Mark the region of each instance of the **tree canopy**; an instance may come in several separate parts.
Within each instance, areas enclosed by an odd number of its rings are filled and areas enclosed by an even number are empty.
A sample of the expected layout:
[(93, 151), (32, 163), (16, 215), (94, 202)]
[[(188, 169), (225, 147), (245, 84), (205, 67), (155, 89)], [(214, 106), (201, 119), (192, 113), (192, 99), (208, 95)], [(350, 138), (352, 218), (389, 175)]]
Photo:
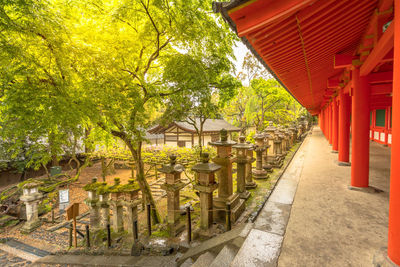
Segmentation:
[[(87, 137), (86, 130), (99, 129), (123, 141), (131, 152), (137, 166), (137, 180), (147, 200), (155, 206), (144, 173), (141, 151), (146, 129), (166, 110), (169, 103), (182, 104), (199, 96), (199, 92), (212, 89), (210, 96), (226, 99), (232, 97), (234, 81), (230, 76), (233, 41), (237, 38), (219, 18), (211, 12), (211, 1), (193, 0), (176, 0), (172, 1), (154, 0), (104, 1), (48, 0), (1, 1), (0, 8), (0, 69), (1, 103), (0, 136), (16, 150), (15, 155), (26, 146), (32, 151), (24, 154), (37, 154), (36, 160), (32, 156), (32, 163), (44, 165), (52, 158), (58, 158), (71, 144), (68, 137), (73, 136), (74, 141)], [(210, 99), (205, 97), (204, 104), (208, 104)]]
[(243, 62), (242, 70), (237, 77), (242, 80), (244, 85), (238, 91), (237, 95), (229, 101), (223, 111), (224, 115), (232, 120), (235, 125), (245, 130), (251, 126), (255, 126), (257, 130), (263, 130), (271, 120), (274, 124), (288, 125), (306, 112), (296, 100), (265, 70), (253, 55), (248, 52)]

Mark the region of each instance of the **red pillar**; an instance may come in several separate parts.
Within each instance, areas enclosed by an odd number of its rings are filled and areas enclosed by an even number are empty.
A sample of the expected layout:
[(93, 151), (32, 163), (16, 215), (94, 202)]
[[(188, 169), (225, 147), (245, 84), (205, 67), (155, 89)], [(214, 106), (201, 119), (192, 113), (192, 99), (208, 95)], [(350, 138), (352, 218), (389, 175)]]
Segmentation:
[(326, 125), (326, 138), (329, 144), (329, 134), (330, 132), (329, 127), (330, 129), (329, 124), (330, 126), (329, 119), (329, 103), (326, 107), (326, 122), (327, 120)]
[(326, 138), (328, 141), (329, 143), (329, 105), (327, 105), (326, 108), (326, 132), (325, 134)]
[(399, 162), (400, 158), (400, 50), (398, 46), (400, 42), (400, 5), (398, 1), (395, 1), (394, 6), (394, 12), (395, 16), (393, 21), (394, 25), (394, 44), (396, 44), (394, 50), (393, 88), (392, 103), (392, 136), (391, 159), (390, 195), (389, 206), (389, 216), (388, 255), (391, 260), (398, 265), (400, 265), (400, 166)]
[(352, 147), (351, 170), (351, 186), (358, 187), (368, 187), (369, 181), (369, 108), (370, 88), (367, 77), (361, 77), (359, 74), (359, 68), (355, 68), (353, 71), (353, 78), (352, 111)]
[(342, 88), (339, 93), (339, 135), (338, 158), (339, 162), (349, 163), (349, 159), (350, 129), (350, 99), (349, 95), (344, 93)]
[(328, 119), (328, 131), (327, 136), (329, 144), (332, 144), (332, 116), (331, 103), (329, 103), (328, 107), (327, 105)]
[(338, 151), (338, 143), (339, 139), (338, 132), (338, 107), (336, 99), (336, 96), (333, 100), (332, 104), (333, 110), (333, 116), (332, 138), (332, 150), (336, 152)]
[(324, 118), (325, 111), (323, 108), (321, 111), (321, 129), (324, 135), (325, 135), (325, 128), (324, 130), (325, 124), (325, 116)]

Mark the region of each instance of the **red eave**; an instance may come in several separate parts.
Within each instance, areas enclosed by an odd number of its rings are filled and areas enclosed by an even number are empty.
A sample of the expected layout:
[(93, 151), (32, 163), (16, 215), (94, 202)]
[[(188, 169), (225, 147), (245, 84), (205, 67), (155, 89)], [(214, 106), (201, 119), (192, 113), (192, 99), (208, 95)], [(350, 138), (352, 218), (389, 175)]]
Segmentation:
[[(252, 0), (228, 10), (228, 15), (235, 25), (239, 36), (245, 37), (251, 46), (297, 100), (311, 112), (316, 113), (323, 103), (328, 80), (341, 74), (343, 69), (334, 69), (334, 57), (339, 54), (343, 55), (356, 56), (362, 39), (368, 29), (375, 10), (380, 8), (377, 0), (256, 0)], [(386, 5), (390, 7), (390, 1), (386, 1)]]

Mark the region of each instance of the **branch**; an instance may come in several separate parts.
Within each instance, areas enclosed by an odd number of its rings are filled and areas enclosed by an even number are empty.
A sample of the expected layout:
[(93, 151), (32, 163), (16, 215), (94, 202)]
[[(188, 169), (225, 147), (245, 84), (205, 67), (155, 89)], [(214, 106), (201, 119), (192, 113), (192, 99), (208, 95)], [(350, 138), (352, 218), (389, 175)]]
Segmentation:
[[(149, 69), (151, 65), (152, 62), (158, 58), (159, 54), (159, 53), (162, 49), (166, 47), (171, 40), (171, 38), (168, 38), (164, 44), (160, 46), (157, 43), (157, 47), (156, 51), (153, 52), (149, 59), (145, 69), (143, 73), (145, 75)], [(159, 38), (158, 36), (157, 38)]]
[(169, 96), (177, 93), (183, 91), (183, 89), (179, 89), (171, 92), (160, 93), (156, 94), (161, 97)]

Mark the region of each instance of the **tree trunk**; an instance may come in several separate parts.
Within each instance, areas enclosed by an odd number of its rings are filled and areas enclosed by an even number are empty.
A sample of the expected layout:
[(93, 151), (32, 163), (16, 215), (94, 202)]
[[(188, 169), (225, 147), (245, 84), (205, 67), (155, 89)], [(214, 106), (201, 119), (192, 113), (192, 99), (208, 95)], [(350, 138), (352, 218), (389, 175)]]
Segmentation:
[(141, 147), (142, 143), (140, 141), (137, 148), (138, 149), (133, 148), (133, 147), (130, 141), (126, 140), (124, 140), (130, 150), (133, 157), (135, 161), (136, 169), (136, 178), (140, 188), (141, 188), (142, 194), (146, 199), (146, 202), (150, 204), (152, 208), (153, 212), (152, 213), (153, 222), (157, 225), (160, 221), (160, 217), (157, 208), (156, 204), (152, 195), (150, 187), (146, 179), (144, 171), (144, 164), (141, 155)]
[(59, 162), (57, 157), (57, 153), (54, 147), (54, 137), (52, 133), (50, 133), (48, 137), (49, 141), (49, 148), (51, 156), (52, 162), (52, 166), (59, 166)]

